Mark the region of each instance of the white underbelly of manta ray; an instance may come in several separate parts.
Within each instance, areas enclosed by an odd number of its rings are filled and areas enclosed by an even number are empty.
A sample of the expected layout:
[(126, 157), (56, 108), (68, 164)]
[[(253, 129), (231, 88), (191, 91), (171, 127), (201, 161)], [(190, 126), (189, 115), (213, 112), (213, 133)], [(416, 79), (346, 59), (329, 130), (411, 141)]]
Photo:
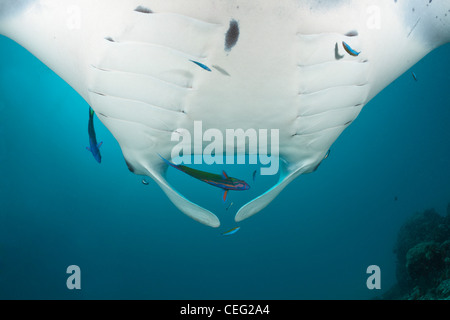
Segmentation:
[[(0, 12), (0, 30), (28, 48), (57, 72), (82, 95), (119, 142), (129, 169), (135, 173), (151, 176), (179, 209), (197, 221), (216, 228), (221, 224), (216, 215), (188, 200), (174, 190), (165, 178), (167, 165), (160, 157), (169, 159), (176, 143), (171, 136), (182, 128), (193, 133), (195, 123), (201, 122), (203, 130), (214, 129), (226, 136), (226, 129), (278, 130), (279, 138), (276, 142), (282, 172), (278, 184), (240, 209), (235, 216), (236, 221), (244, 220), (267, 206), (288, 183), (301, 174), (314, 171), (339, 135), (357, 116), (365, 104), (387, 85), (434, 48), (449, 41), (449, 21), (440, 14), (450, 9), (449, 0), (438, 4), (416, 0), (407, 4), (394, 1), (312, 1), (247, 1), (197, 0), (188, 2), (184, 0), (97, 1), (95, 5), (86, 0), (73, 1), (71, 5), (78, 11), (79, 24), (64, 32), (68, 20), (61, 19), (62, 28), (46, 25), (41, 41), (19, 31), (16, 36), (13, 22), (5, 23), (2, 31), (2, 16)], [(47, 17), (67, 13), (67, 5), (54, 0), (41, 1), (19, 1), (23, 13), (13, 13), (22, 24), (39, 23), (42, 15)], [(11, 0), (0, 0), (0, 9), (10, 10)], [(63, 57), (59, 47), (71, 52)], [(68, 64), (80, 67), (76, 73)]]
[[(90, 70), (93, 81), (90, 90), (90, 101), (100, 118), (120, 140), (138, 124), (143, 124), (140, 135), (145, 138), (140, 157), (124, 152), (130, 170), (155, 177), (180, 209), (185, 210), (188, 205), (194, 208), (188, 212), (195, 219), (217, 227), (219, 220), (206, 210), (195, 205), (171, 190), (164, 176), (165, 167), (160, 166), (159, 154), (169, 160), (174, 144), (170, 137), (180, 128), (194, 133), (194, 121), (201, 121), (203, 129), (216, 129), (224, 134), (227, 129), (278, 130), (280, 143), (277, 147), (282, 165), (288, 164), (282, 172), (310, 172), (320, 163), (333, 141), (356, 117), (367, 99), (370, 87), (368, 81), (369, 63), (364, 53), (359, 56), (348, 55), (342, 46), (343, 41), (359, 48), (361, 44), (356, 31), (350, 30), (346, 33), (303, 33), (296, 23), (266, 22), (268, 17), (263, 14), (248, 18), (236, 9), (222, 23), (202, 20), (179, 14), (141, 6), (133, 12), (135, 27), (119, 34), (110, 34), (103, 40), (104, 54)], [(284, 186), (285, 175), (281, 175), (280, 183), (261, 198), (249, 204), (238, 212), (235, 220), (240, 221), (263, 208)], [(129, 141), (120, 144), (126, 149)]]

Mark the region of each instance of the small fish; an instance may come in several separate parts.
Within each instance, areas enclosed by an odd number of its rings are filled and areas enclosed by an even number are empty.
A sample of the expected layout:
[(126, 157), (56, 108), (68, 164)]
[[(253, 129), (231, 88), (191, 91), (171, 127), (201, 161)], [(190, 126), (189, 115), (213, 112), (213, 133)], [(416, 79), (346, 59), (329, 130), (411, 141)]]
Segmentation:
[(103, 142), (97, 143), (95, 130), (94, 127), (94, 110), (91, 108), (89, 108), (89, 121), (88, 125), (89, 143), (90, 146), (85, 148), (92, 153), (95, 159), (98, 163), (101, 163), (101, 158), (100, 147), (102, 146)]
[(228, 210), (233, 204), (233, 202), (232, 202), (227, 206), (226, 210), (228, 211)]
[(203, 64), (199, 62), (193, 60), (189, 60), (199, 66), (205, 70), (209, 71), (210, 73), (212, 70), (210, 68)]
[(142, 184), (147, 185), (149, 185), (149, 183), (145, 178), (143, 179), (142, 180)]
[(233, 228), (223, 233), (221, 234), (225, 236), (226, 236), (234, 234), (241, 229), (239, 228), (241, 227), (237, 227)]
[(324, 159), (327, 159), (329, 157), (330, 153), (330, 149), (329, 149), (324, 157)]
[(251, 187), (244, 181), (232, 177), (228, 177), (228, 176), (224, 170), (221, 175), (198, 170), (182, 165), (177, 165), (167, 160), (160, 155), (161, 159), (169, 165), (197, 179), (216, 187), (220, 188), (224, 190), (223, 197), (223, 201), (225, 202), (227, 198), (228, 191), (231, 190), (241, 191), (243, 190), (247, 190)]
[(343, 41), (342, 43), (344, 48), (348, 54), (352, 55), (353, 56), (357, 56), (361, 53), (359, 52), (358, 52), (351, 48), (347, 43)]
[(257, 170), (254, 171), (252, 177), (253, 175), (253, 182), (255, 182), (255, 181)]
[(416, 74), (413, 72), (412, 71), (412, 75), (415, 81), (418, 81)]

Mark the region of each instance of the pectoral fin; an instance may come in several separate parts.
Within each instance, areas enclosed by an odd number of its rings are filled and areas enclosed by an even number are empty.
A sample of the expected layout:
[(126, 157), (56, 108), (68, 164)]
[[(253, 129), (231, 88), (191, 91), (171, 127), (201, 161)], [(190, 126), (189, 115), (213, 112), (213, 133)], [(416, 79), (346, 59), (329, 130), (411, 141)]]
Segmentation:
[(224, 190), (223, 197), (223, 202), (226, 202), (228, 193), (228, 190)]

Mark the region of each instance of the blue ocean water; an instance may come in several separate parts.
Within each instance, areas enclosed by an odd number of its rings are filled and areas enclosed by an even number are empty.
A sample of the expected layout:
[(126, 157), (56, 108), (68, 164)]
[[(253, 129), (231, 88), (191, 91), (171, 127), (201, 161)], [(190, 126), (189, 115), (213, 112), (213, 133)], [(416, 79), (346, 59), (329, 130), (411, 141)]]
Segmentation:
[[(226, 238), (220, 234), (233, 226), (234, 210), (224, 211), (218, 190), (204, 197), (205, 204), (222, 208), (218, 214), (225, 225), (219, 230), (199, 224), (176, 209), (155, 183), (141, 184), (142, 178), (128, 171), (117, 143), (107, 129), (96, 119), (97, 139), (104, 141), (101, 151), (104, 161), (99, 165), (85, 148), (88, 144), (87, 128), (88, 106), (74, 90), (28, 52), (10, 40), (0, 37), (0, 299), (370, 299), (388, 290), (396, 281), (393, 248), (399, 228), (415, 212), (434, 207), (443, 214), (450, 199), (450, 132), (448, 124), (450, 120), (450, 45), (444, 46), (433, 52), (389, 86), (366, 106), (356, 120), (333, 145), (329, 156), (315, 173), (298, 177), (266, 209), (239, 224), (241, 231)], [(77, 264), (81, 270), (81, 290), (68, 290), (66, 267)], [(368, 290), (366, 268), (377, 264), (381, 271), (381, 290)], [(233, 201), (240, 201), (241, 193), (229, 194)], [(199, 181), (186, 189), (204, 188)], [(413, 80), (411, 70), (417, 75), (418, 81)], [(190, 182), (179, 180), (181, 186)]]

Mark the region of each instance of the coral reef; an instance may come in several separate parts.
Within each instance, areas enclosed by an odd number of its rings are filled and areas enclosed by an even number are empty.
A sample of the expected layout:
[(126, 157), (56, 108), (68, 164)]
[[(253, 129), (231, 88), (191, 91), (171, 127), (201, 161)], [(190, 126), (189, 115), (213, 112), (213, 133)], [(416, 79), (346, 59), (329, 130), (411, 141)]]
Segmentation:
[(417, 213), (402, 226), (398, 234), (397, 241), (393, 251), (397, 257), (397, 267), (396, 274), (398, 283), (381, 297), (381, 299), (418, 299), (422, 300), (439, 299), (443, 299), (450, 300), (450, 203), (447, 207), (446, 216), (441, 216), (433, 209), (427, 210), (423, 212)]

